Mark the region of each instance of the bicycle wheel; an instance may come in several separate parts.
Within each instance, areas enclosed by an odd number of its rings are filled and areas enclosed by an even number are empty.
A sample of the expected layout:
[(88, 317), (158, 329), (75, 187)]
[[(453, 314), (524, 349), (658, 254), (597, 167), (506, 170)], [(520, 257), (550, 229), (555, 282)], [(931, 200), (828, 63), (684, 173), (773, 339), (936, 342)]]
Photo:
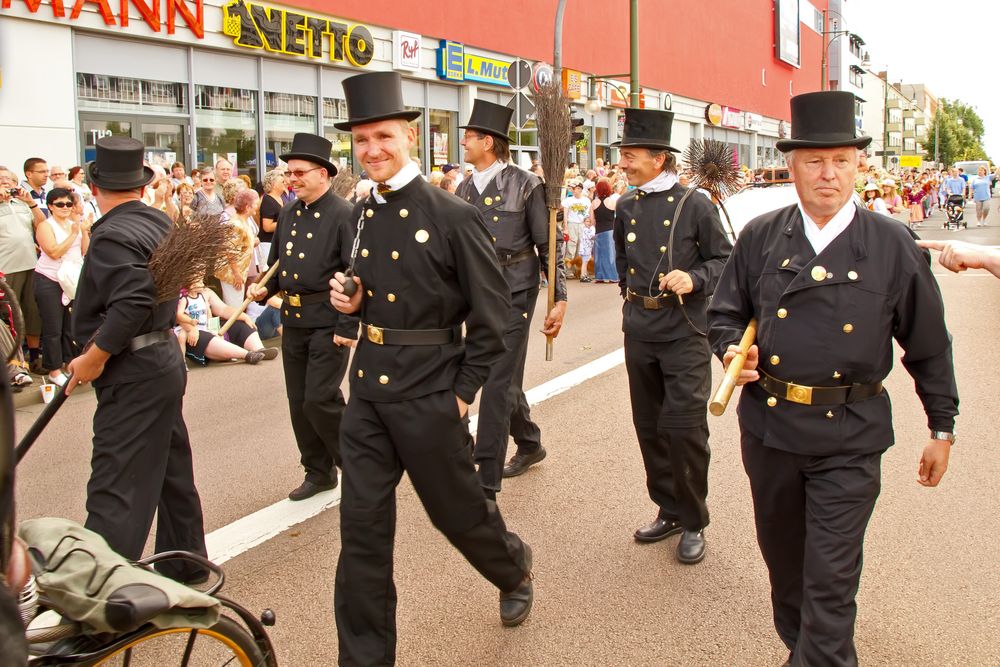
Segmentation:
[(265, 659), (249, 634), (240, 624), (223, 615), (215, 625), (207, 629), (175, 628), (160, 630), (152, 630), (122, 645), (117, 644), (93, 665), (103, 667), (169, 667), (175, 665), (182, 667), (259, 667), (265, 664)]

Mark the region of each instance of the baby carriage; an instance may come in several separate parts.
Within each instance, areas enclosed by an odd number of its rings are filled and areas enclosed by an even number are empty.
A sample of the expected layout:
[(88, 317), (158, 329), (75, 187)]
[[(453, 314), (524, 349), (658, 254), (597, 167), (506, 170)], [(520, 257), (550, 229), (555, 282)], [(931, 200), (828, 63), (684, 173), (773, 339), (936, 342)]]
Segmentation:
[(947, 218), (943, 226), (945, 229), (952, 230), (967, 229), (967, 223), (964, 218), (964, 199), (962, 195), (951, 194), (948, 198), (945, 209)]

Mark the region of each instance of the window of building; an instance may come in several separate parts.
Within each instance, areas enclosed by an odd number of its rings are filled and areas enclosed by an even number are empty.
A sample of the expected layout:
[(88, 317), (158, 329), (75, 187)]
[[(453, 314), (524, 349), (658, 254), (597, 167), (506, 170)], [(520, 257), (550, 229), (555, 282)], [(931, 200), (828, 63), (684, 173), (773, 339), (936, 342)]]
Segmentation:
[(916, 148), (916, 144), (915, 139), (911, 138), (905, 138), (903, 141), (903, 145), (904, 151), (910, 153), (915, 152)]
[(902, 144), (902, 137), (901, 133), (897, 132), (889, 132), (888, 136), (889, 138), (889, 147), (900, 147)]
[(904, 131), (915, 131), (916, 122), (915, 118), (911, 117), (903, 118), (903, 127)]
[(77, 97), (80, 110), (93, 111), (131, 111), (149, 113), (187, 113), (186, 84), (161, 81), (154, 81), (112, 76), (78, 73), (76, 77), (77, 83)]
[(290, 150), (294, 135), (300, 132), (315, 133), (316, 125), (317, 102), (314, 96), (287, 93), (265, 92), (264, 99), (265, 156), (267, 168), (270, 169), (277, 165), (278, 156)]
[(349, 117), (346, 100), (330, 98), (323, 98), (323, 134), (332, 144), (333, 157), (332, 161), (344, 167), (352, 165), (352, 135), (350, 131), (343, 131), (336, 128), (335, 123), (346, 121)]
[(194, 162), (199, 166), (213, 166), (220, 159), (225, 158), (234, 164), (238, 173), (246, 173), (255, 183), (258, 179), (257, 160), (256, 92), (251, 90), (214, 86), (198, 85), (196, 89), (194, 102), (197, 152)]
[(431, 138), (429, 159), (430, 163), (425, 171), (431, 171), (449, 163), (456, 163), (458, 159), (458, 147), (457, 112), (432, 109), (428, 111), (429, 129)]
[(901, 109), (897, 108), (889, 108), (889, 123), (902, 123), (902, 113)]
[(417, 137), (413, 147), (411, 148), (410, 153), (411, 159), (421, 159), (422, 151), (425, 141), (425, 134), (424, 130), (426, 114), (426, 110), (420, 107), (410, 106), (404, 107), (410, 111), (417, 111), (421, 112), (421, 116), (409, 123), (411, 127), (415, 128), (417, 132)]

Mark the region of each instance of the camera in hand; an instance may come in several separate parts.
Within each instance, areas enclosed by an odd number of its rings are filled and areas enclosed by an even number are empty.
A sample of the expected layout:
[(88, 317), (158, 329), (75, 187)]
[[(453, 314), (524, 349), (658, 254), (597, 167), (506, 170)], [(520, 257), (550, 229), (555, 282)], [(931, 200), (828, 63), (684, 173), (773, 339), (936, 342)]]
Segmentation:
[(10, 196), (15, 197), (16, 197), (20, 194), (20, 189), (15, 187), (16, 188), (12, 188), (8, 191)]

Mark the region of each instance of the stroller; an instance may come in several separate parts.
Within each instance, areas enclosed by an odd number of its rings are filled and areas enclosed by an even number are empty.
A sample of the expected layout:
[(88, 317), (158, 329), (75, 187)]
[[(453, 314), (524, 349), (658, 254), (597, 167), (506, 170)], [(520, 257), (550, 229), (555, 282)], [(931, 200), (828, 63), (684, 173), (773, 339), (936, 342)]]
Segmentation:
[(967, 223), (964, 218), (964, 196), (953, 194), (948, 196), (947, 202), (945, 208), (947, 218), (943, 226), (944, 229), (952, 230), (967, 229)]

